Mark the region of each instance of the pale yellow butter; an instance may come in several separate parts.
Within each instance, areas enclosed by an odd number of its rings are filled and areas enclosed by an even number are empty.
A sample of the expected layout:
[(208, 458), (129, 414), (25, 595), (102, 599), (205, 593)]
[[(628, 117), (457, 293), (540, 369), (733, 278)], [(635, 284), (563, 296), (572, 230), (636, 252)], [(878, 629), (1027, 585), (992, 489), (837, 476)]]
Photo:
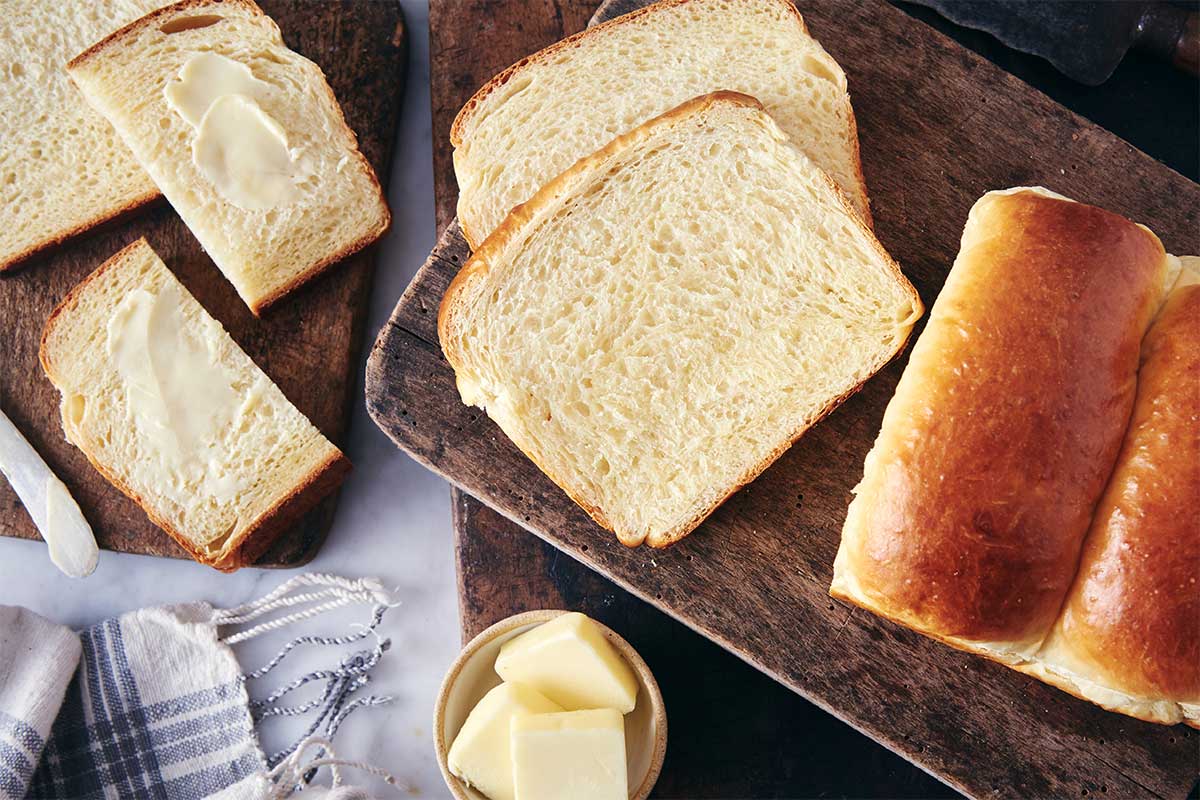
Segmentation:
[[(127, 466), (140, 484), (161, 486), (164, 494), (185, 505), (201, 494), (226, 503), (245, 487), (223, 466), (223, 455), (228, 449), (227, 437), (235, 436), (248, 406), (234, 387), (235, 376), (222, 362), (219, 348), (225, 339), (219, 324), (209, 316), (196, 320), (184, 319), (182, 290), (173, 282), (164, 285), (156, 294), (140, 288), (127, 293), (108, 322), (106, 350), (125, 386), (126, 413), (142, 445), (146, 457)], [(260, 390), (250, 386), (249, 397), (256, 397)]]
[(472, 710), (451, 745), (447, 759), (450, 772), (482, 792), (492, 800), (514, 800), (514, 792), (510, 743), (510, 724), (513, 719), (526, 715), (562, 711), (561, 707), (533, 689), (519, 684), (505, 683), (489, 691)]
[(270, 85), (256, 78), (246, 65), (222, 55), (211, 52), (201, 52), (190, 58), (184, 65), (175, 80), (168, 83), (164, 90), (168, 105), (193, 127), (198, 127), (209, 108), (219, 97), (236, 94), (259, 100)]
[(614, 709), (589, 710), (513, 717), (510, 729), (513, 774), (516, 800), (628, 800), (627, 768), (623, 716)]
[(591, 619), (577, 611), (559, 616), (504, 644), (495, 663), (496, 672), (505, 680), (527, 684), (568, 710), (611, 708), (626, 714), (635, 708), (638, 686), (634, 672)]
[(225, 199), (244, 210), (266, 209), (288, 202), (296, 193), (295, 163), (289, 150), (285, 131), (251, 98), (235, 94), (217, 98), (204, 115), (192, 145), (194, 163)]
[(190, 58), (164, 91), (168, 105), (196, 130), (192, 143), (192, 155), (195, 166), (225, 200), (244, 210), (268, 209), (288, 203), (298, 194), (299, 168), (285, 129), (260, 105), (271, 89), (270, 84), (256, 78), (246, 65), (216, 53), (202, 52)]

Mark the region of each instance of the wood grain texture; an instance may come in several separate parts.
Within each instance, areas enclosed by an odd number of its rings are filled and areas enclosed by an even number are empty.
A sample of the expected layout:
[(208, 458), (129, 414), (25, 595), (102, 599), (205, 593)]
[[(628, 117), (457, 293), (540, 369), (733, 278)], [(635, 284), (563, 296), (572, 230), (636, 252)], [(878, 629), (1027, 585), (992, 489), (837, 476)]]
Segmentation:
[[(42, 373), (37, 357), (39, 339), (48, 314), (74, 285), (127, 243), (144, 235), (168, 266), (297, 407), (334, 443), (341, 441), (347, 419), (374, 259), (373, 247), (346, 260), (256, 320), (171, 208), (162, 202), (149, 211), (72, 241), (0, 277), (0, 329), (5, 347), (0, 378), (0, 406), (72, 490), (104, 549), (187, 559), (186, 553), (148, 520), (139, 507), (106, 482), (63, 437), (58, 411), (58, 394)], [(348, 1), (314, 4), (298, 0), (262, 0), (261, 7), (278, 22), (288, 46), (316, 62), (325, 72), (364, 153), (386, 186), (405, 66), (405, 32), (398, 2), (357, 3)], [(336, 507), (336, 494), (325, 499), (256, 562), (261, 566), (296, 566), (312, 558), (326, 534)], [(37, 539), (38, 533), (6, 481), (0, 481), (0, 535)]]
[[(461, 405), (434, 331), (437, 302), (468, 252), (453, 224), (381, 333), (368, 364), (368, 406), (379, 425), (418, 459), (553, 544), (964, 792), (974, 796), (1184, 796), (1200, 770), (1196, 735), (1187, 729), (1154, 726), (1109, 713), (993, 663), (969, 656), (829, 599), (827, 589), (846, 505), (905, 360), (891, 366), (720, 509), (691, 537), (666, 551), (627, 550), (591, 522), (478, 411)], [(880, 238), (931, 304), (955, 255), (967, 210), (977, 197), (991, 188), (1037, 183), (1148, 223), (1174, 252), (1196, 252), (1200, 188), (894, 8), (879, 4), (858, 5), (850, 15), (841, 4), (805, 3), (800, 7), (814, 33), (847, 70), (860, 128), (864, 165)]]

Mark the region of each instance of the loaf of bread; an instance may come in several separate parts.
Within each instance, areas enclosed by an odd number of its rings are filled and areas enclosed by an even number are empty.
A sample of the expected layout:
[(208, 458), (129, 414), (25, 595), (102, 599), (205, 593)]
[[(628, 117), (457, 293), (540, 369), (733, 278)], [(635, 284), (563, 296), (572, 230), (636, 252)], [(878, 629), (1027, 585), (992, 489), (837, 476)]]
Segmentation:
[(529, 199), (546, 182), (617, 136), (693, 97), (720, 90), (743, 92), (760, 100), (785, 133), (842, 187), (863, 219), (870, 223), (867, 194), (860, 167), (856, 127), (843, 71), (808, 31), (790, 0), (663, 0), (565, 39), (511, 66), (479, 90), (464, 107), (452, 126), (453, 159), (459, 189), (458, 218), (467, 242), (477, 248), (514, 206)]
[(1094, 516), (1074, 583), (1053, 631), (1026, 671), (1109, 709), (1156, 722), (1188, 724), (1200, 728), (1200, 516), (1195, 512), (1200, 495), (1200, 286), (1192, 274), (1171, 295), (1143, 341), (1135, 405), (1118, 461)]
[(0, 14), (0, 71), (3, 80), (0, 95), (0, 272), (68, 238), (157, 199), (159, 192), (105, 119), (86, 104), (65, 71), (66, 62), (85, 47), (160, 6), (166, 0), (111, 0), (86, 4), (41, 0), (6, 0)]
[(326, 268), (378, 239), (389, 226), (390, 215), (374, 172), (362, 154), (319, 67), (286, 47), (275, 23), (250, 0), (185, 0), (139, 19), (72, 59), (67, 69), (88, 100), (109, 121), (252, 311), (256, 314)]
[[(832, 594), (950, 644), (1031, 672), (1046, 665), (1046, 644), (1071, 592), (1091, 613), (1087, 623), (1071, 623), (1069, 632), (1104, 648), (1122, 640), (1127, 653), (1090, 651), (1119, 674), (1140, 644), (1155, 649), (1168, 673), (1197, 651), (1193, 626), (1191, 644), (1165, 643), (1165, 637), (1183, 633), (1196, 602), (1182, 600), (1182, 574), (1195, 575), (1195, 524), (1189, 520), (1193, 543), (1167, 555), (1170, 544), (1189, 535), (1148, 520), (1115, 533), (1092, 521), (1124, 441), (1130, 463), (1109, 488), (1109, 503), (1145, 492), (1144, 502), (1166, 513), (1157, 489), (1135, 473), (1148, 469), (1180, 493), (1191, 480), (1177, 477), (1183, 461), (1162, 461), (1139, 442), (1159, 433), (1125, 433), (1138, 392), (1138, 412), (1155, 418), (1151, 426), (1171, 426), (1150, 409), (1182, 401), (1187, 378), (1172, 364), (1170, 378), (1154, 379), (1155, 350), (1151, 346), (1145, 387), (1137, 390), (1140, 344), (1180, 266), (1149, 230), (1109, 212), (1034, 188), (987, 193), (971, 210), (957, 258), (896, 390), (850, 506), (834, 568)], [(1154, 548), (1156, 561), (1128, 583), (1107, 573), (1123, 556), (1105, 549), (1123, 537)], [(1120, 600), (1108, 599), (1101, 610), (1082, 598), (1101, 584), (1077, 585), (1082, 550), (1091, 527), (1090, 544), (1082, 558)], [(1100, 699), (1085, 683), (1106, 684), (1101, 671), (1085, 664), (1077, 674), (1080, 695)], [(1156, 701), (1179, 689), (1175, 672), (1154, 689)], [(1146, 704), (1111, 705), (1134, 715), (1155, 718)], [(1158, 633), (1132, 631), (1158, 614)], [(1177, 326), (1168, 322), (1161, 336), (1174, 339)], [(1160, 593), (1171, 584), (1175, 596)]]
[(304, 417), (177, 280), (143, 238), (122, 250), (77, 286), (53, 312), (43, 334), (40, 356), (44, 370), (61, 394), (62, 425), (67, 439), (81, 450), (101, 474), (143, 507), (147, 514), (198, 561), (228, 572), (253, 562), (286, 527), (338, 485), (350, 467), (344, 456)]
[(755, 99), (721, 91), (692, 100), (614, 140), (552, 181), (510, 215), (461, 270), (442, 300), (439, 337), (465, 403), (480, 406), (524, 452), (595, 519), (629, 545), (665, 546), (683, 537), (731, 494), (757, 475), (803, 433), (900, 351), (923, 308), (916, 293), (833, 182), (783, 133)]

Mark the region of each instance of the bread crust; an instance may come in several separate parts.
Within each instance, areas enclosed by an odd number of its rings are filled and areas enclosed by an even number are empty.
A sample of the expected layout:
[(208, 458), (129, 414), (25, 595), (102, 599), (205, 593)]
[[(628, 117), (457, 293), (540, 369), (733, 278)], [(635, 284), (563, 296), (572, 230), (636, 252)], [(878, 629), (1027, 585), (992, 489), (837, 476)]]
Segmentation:
[[(456, 373), (467, 367), (467, 355), (458, 349), (453, 332), (457, 318), (472, 301), (473, 291), (490, 270), (489, 262), (504, 251), (542, 209), (587, 180), (611, 159), (654, 135), (659, 128), (671, 126), (717, 104), (729, 104), (766, 113), (758, 99), (737, 92), (719, 91), (692, 99), (618, 137), (592, 155), (585, 157), (541, 188), (530, 200), (516, 207), (476, 250), (449, 285), (439, 306), (438, 333), (443, 352)], [(685, 537), (727, 499), (760, 474), (796, 441), (801, 435), (862, 387), (864, 380), (827, 405), (811, 419), (787, 435), (770, 455), (746, 471), (725, 495), (709, 505), (690, 520), (660, 534), (648, 536), (617, 530), (604, 511), (583, 499), (576, 490), (550, 470), (518, 442), (513, 443), (601, 526), (613, 531), (624, 545), (633, 547), (646, 543), (655, 548), (667, 547)], [(841, 187), (824, 173), (817, 171), (871, 243), (896, 282), (908, 294), (914, 310), (907, 323), (909, 330), (924, 310), (919, 296), (895, 262), (872, 234)], [(895, 350), (871, 369), (868, 377), (876, 372), (903, 350), (907, 335), (898, 342)]]
[(151, 206), (163, 197), (156, 189), (133, 199), (118, 207), (108, 209), (69, 229), (50, 235), (18, 252), (11, 254), (4, 260), (0, 262), (0, 273), (16, 269), (25, 265), (40, 255), (58, 247), (68, 241), (108, 224), (122, 221)]
[[(381, 215), (376, 225), (360, 236), (329, 255), (317, 260), (295, 275), (287, 282), (261, 297), (247, 303), (252, 313), (258, 317), (284, 297), (346, 259), (382, 238), (391, 227), (392, 217), (383, 189), (373, 168), (359, 148), (356, 134), (346, 122), (343, 110), (320, 67), (310, 60), (322, 75), (321, 85), (330, 105), (336, 113), (336, 123), (350, 138), (353, 144), (353, 156), (373, 187), (374, 198)], [(115, 31), (68, 62), (67, 72), (86, 66), (87, 62), (102, 55), (108, 50), (120, 47), (127, 37), (135, 36), (140, 30), (162, 24), (182, 14), (205, 10), (212, 11), (222, 8), (237, 7), (270, 24), (281, 41), (282, 37), (276, 23), (252, 0), (182, 0), (176, 3), (156, 10)]]
[(1176, 288), (1143, 340), (1137, 397), (1120, 456), (1093, 519), (1074, 585), (1067, 597), (1050, 644), (1076, 672), (1087, 670), (1092, 680), (1132, 696), (1164, 698), (1200, 705), (1200, 587), (1196, 583), (1200, 557), (1200, 520), (1187, 510), (1200, 496), (1200, 324), (1200, 285)]
[[(333, 444), (329, 456), (290, 491), (257, 517), (240, 532), (226, 541), (217, 553), (208, 555), (194, 547), (187, 537), (167, 520), (158, 515), (141, 495), (94, 457), (93, 453), (80, 444), (74, 443), (96, 470), (117, 489), (138, 504), (153, 523), (165, 532), (196, 561), (224, 572), (231, 572), (250, 564), (265, 551), (284, 530), (341, 483), (352, 467), (349, 461)], [(121, 249), (75, 286), (52, 311), (43, 330), (39, 348), (39, 360), (48, 379), (61, 393), (63, 383), (50, 342), (56, 328), (88, 290), (91, 284), (111, 269), (115, 269), (134, 252), (151, 246), (143, 236)]]
[[(450, 128), (450, 140), (452, 147), (459, 148), (463, 142), (463, 130), (485, 99), (527, 67), (547, 61), (560, 52), (576, 46), (581, 42), (614, 28), (627, 25), (664, 9), (684, 5), (697, 0), (657, 0), (659, 1), (582, 30), (518, 61), (489, 80), (472, 96), (457, 114)], [(849, 126), (850, 144), (856, 176), (862, 192), (862, 214), (853, 202), (851, 211), (865, 223), (867, 229), (873, 229), (873, 221), (865, 178), (862, 168), (856, 120), (847, 89), (845, 103)], [(810, 32), (801, 14), (791, 0), (759, 0), (784, 6), (798, 24), (802, 34), (824, 49)], [(463, 235), (473, 251), (482, 244), (463, 226)]]
[(1200, 716), (1185, 716), (1180, 720), (1170, 719), (1154, 711), (1155, 702), (1147, 698), (1124, 694), (1122, 703), (1102, 703), (1095, 697), (1080, 689), (1078, 682), (1064, 673), (1047, 669), (1044, 663), (1026, 658), (1014, 653), (984, 646), (979, 643), (943, 635), (935, 631), (919, 629), (903, 618), (859, 595), (844, 583), (835, 583), (830, 587), (830, 596), (865, 610), (892, 623), (917, 631), (922, 635), (960, 651), (983, 657), (1049, 684), (1079, 699), (1100, 705), (1106, 709), (1155, 724), (1176, 724), (1177, 721), (1194, 728), (1200, 729)]

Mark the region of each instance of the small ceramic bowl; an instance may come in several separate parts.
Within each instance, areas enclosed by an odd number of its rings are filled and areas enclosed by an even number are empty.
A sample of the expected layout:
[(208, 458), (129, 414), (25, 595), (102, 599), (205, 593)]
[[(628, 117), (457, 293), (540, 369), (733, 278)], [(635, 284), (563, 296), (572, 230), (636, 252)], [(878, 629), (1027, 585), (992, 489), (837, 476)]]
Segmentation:
[[(487, 800), (483, 794), (467, 786), (449, 771), (447, 759), (450, 746), (474, 706), (488, 691), (502, 682), (494, 669), (494, 664), (503, 643), (541, 624), (568, 612), (561, 610), (537, 610), (511, 616), (489, 627), (469, 642), (450, 668), (442, 684), (435, 706), (433, 728), (437, 758), (446, 784), (456, 800)], [(605, 626), (597, 622), (605, 636), (635, 672), (639, 685), (635, 709), (624, 717), (630, 800), (646, 800), (661, 771), (666, 749), (667, 730), (665, 708), (657, 683), (645, 662), (625, 640)]]

